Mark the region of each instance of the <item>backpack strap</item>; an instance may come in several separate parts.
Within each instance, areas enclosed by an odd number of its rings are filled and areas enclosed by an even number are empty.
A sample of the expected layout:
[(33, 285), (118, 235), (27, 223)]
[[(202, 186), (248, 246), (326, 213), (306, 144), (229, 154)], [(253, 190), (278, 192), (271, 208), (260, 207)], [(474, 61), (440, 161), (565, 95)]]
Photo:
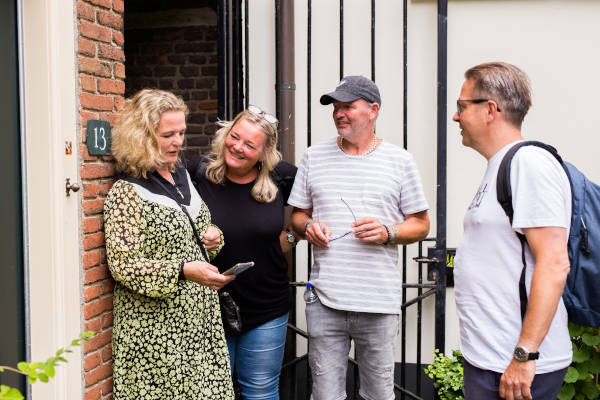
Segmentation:
[[(510, 170), (512, 158), (519, 149), (524, 146), (534, 146), (542, 148), (551, 153), (565, 170), (568, 176), (570, 176), (561, 157), (554, 147), (538, 141), (524, 141), (514, 145), (504, 156), (499, 167), (498, 172), (496, 185), (497, 199), (503, 209), (508, 217), (512, 228), (514, 212), (512, 190), (510, 178)], [(528, 298), (527, 297), (525, 281), (526, 269), (526, 256), (525, 247), (527, 243), (526, 236), (515, 231), (516, 234), (521, 244), (521, 257), (523, 265), (519, 282), (519, 291), (521, 310), (521, 318), (524, 320), (527, 309)]]

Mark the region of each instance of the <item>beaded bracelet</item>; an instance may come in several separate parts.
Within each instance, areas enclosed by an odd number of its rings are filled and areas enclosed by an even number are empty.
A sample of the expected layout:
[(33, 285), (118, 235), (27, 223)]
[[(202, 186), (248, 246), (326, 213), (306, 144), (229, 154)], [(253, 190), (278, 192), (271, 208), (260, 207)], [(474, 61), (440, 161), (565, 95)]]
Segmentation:
[(392, 238), (392, 234), (391, 234), (389, 226), (383, 225), (387, 233), (387, 240), (382, 244), (386, 245), (390, 243)]

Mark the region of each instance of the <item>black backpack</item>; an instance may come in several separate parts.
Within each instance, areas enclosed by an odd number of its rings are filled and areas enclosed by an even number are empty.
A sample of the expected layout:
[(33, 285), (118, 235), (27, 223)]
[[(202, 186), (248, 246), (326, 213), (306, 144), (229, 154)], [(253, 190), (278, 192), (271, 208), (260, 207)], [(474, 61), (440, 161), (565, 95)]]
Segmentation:
[[(588, 180), (578, 169), (568, 162), (564, 162), (554, 147), (537, 141), (523, 141), (515, 145), (506, 153), (499, 167), (497, 178), (497, 198), (512, 224), (513, 218), (512, 196), (510, 180), (510, 164), (515, 153), (523, 146), (534, 146), (542, 148), (551, 153), (563, 167), (570, 181), (572, 197), (572, 214), (570, 230), (568, 241), (568, 255), (570, 263), (570, 270), (563, 294), (563, 300), (569, 315), (569, 320), (580, 325), (595, 327), (600, 326), (600, 186)], [(520, 279), (519, 287), (521, 306), (521, 315), (523, 319), (527, 308), (527, 298), (525, 284), (525, 249), (526, 239), (524, 235), (517, 233), (522, 246), (522, 254), (523, 268)]]

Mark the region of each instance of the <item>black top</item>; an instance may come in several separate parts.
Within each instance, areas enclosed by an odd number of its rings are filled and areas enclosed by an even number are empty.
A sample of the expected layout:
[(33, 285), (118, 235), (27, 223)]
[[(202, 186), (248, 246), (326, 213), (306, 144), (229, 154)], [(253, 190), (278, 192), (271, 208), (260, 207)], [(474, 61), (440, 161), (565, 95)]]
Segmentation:
[(204, 172), (207, 159), (199, 157), (187, 160), (186, 166), (199, 193), (208, 206), (212, 216), (212, 223), (216, 225), (223, 231), (225, 244), (219, 254), (212, 262), (221, 272), (240, 262), (255, 261), (255, 266), (237, 276), (235, 280), (225, 287), (240, 307), (243, 333), (287, 313), (291, 307), (291, 295), (287, 270), (287, 264), (280, 245), (279, 236), (284, 228), (284, 208), (292, 188), (297, 168), (294, 165), (281, 161), (270, 175), (279, 189), (276, 199), (269, 203), (258, 203), (250, 194), (254, 181), (247, 184), (238, 184), (228, 180), (222, 185), (214, 184), (207, 179)]

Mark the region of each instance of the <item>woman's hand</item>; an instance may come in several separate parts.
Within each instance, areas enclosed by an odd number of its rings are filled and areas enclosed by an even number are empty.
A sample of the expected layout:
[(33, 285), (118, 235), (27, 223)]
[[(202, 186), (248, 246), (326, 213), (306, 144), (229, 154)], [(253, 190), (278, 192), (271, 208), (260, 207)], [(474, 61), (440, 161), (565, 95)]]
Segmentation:
[(213, 251), (217, 249), (220, 243), (220, 233), (218, 229), (213, 225), (209, 225), (204, 234), (202, 241), (206, 249)]
[(200, 261), (192, 261), (184, 264), (183, 270), (185, 278), (215, 290), (218, 290), (230, 282), (235, 278), (235, 274), (229, 275), (221, 275), (216, 267), (208, 263)]

